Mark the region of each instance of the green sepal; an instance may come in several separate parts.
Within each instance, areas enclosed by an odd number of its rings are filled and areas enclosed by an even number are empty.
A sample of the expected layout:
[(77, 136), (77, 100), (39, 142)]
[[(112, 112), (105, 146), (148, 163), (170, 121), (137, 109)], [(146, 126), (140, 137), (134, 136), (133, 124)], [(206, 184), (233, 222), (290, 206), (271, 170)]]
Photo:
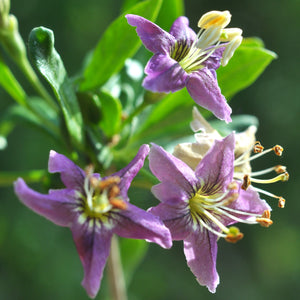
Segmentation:
[(52, 31), (44, 27), (37, 27), (32, 30), (29, 36), (29, 52), (36, 67), (51, 86), (57, 98), (62, 110), (67, 129), (73, 143), (78, 145), (82, 145), (84, 141), (83, 125), (83, 121), (81, 113), (73, 86), (67, 75), (65, 68), (61, 59), (54, 47), (54, 36)]

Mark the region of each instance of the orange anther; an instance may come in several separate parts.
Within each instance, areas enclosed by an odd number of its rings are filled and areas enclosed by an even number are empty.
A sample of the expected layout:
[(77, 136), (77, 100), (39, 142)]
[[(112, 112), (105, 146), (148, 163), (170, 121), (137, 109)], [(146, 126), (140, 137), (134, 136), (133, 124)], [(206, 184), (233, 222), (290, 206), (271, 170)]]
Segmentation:
[(120, 199), (116, 198), (113, 198), (109, 200), (110, 204), (115, 208), (119, 209), (124, 210), (127, 208), (127, 203), (124, 201)]
[(275, 172), (278, 174), (285, 173), (286, 171), (286, 167), (281, 165), (277, 165), (276, 167), (275, 165)]
[(278, 203), (278, 207), (280, 208), (284, 208), (285, 206), (285, 199), (283, 197), (279, 197)]
[(241, 187), (243, 190), (247, 190), (247, 189), (250, 185), (251, 184), (250, 177), (250, 176), (246, 174), (247, 175), (244, 175), (243, 179), (243, 183)]
[(277, 156), (281, 156), (283, 151), (283, 147), (279, 146), (281, 145), (277, 145), (273, 147), (273, 150)]
[(261, 153), (264, 149), (264, 148), (259, 141), (256, 141), (253, 147), (254, 154), (255, 153)]

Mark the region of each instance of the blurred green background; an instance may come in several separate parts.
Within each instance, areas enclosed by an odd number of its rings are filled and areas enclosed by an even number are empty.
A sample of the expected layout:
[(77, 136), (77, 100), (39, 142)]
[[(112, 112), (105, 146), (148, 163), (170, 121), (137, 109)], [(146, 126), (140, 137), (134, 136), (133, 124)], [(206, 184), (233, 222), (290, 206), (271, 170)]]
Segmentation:
[[(299, 63), (300, 43), (297, 39), (300, 35), (300, 0), (231, 1), (217, 0), (187, 0), (186, 5), (186, 15), (190, 20), (191, 27), (196, 29), (197, 21), (202, 14), (210, 10), (230, 10), (233, 17), (229, 27), (241, 27), (244, 31), (244, 36), (258, 36), (263, 39), (267, 48), (276, 52), (279, 56), (253, 85), (235, 96), (231, 103), (234, 114), (251, 114), (258, 117), (260, 124), (257, 137), (266, 147), (281, 144), (285, 149), (283, 157), (273, 159), (272, 155), (260, 160), (256, 165), (257, 169), (275, 164), (286, 164), (291, 177), (289, 182), (275, 184), (266, 188), (272, 192), (282, 195), (287, 201), (285, 210), (277, 208), (277, 201), (268, 200), (273, 208), (272, 218), (275, 223), (268, 229), (257, 226), (239, 226), (246, 237), (235, 246), (220, 240), (217, 266), (221, 281), (216, 294), (210, 294), (205, 287), (199, 286), (187, 266), (184, 257), (181, 242), (175, 242), (174, 247), (168, 251), (151, 244), (147, 255), (138, 269), (129, 287), (129, 299), (157, 300), (204, 299), (298, 299), (299, 295), (300, 264), (298, 259), (300, 252), (299, 225), (299, 213), (300, 205), (297, 194), (300, 182), (299, 173), (300, 84), (299, 79)], [(55, 226), (48, 221), (30, 211), (18, 202), (11, 188), (0, 188), (0, 300), (21, 299), (74, 299), (89, 299), (80, 284), (83, 276), (83, 271), (68, 229)], [(25, 41), (33, 27), (42, 25), (53, 30), (56, 38), (56, 49), (60, 54), (70, 75), (75, 75), (80, 68), (86, 52), (95, 46), (100, 36), (111, 21), (119, 14), (122, 1), (78, 0), (53, 0), (49, 1), (29, 0), (12, 0), (11, 11), (19, 20), (20, 31)], [(35, 130), (28, 127), (18, 126), (8, 138), (8, 147), (0, 152), (0, 171), (37, 169), (46, 167), (49, 150), (53, 148), (51, 141)], [(5, 109), (13, 100), (0, 89), (0, 110)], [(12, 65), (17, 78), (26, 86), (26, 82), (16, 68)], [(131, 191), (132, 198), (144, 197), (143, 191)], [(105, 280), (97, 299), (103, 299), (105, 292)]]

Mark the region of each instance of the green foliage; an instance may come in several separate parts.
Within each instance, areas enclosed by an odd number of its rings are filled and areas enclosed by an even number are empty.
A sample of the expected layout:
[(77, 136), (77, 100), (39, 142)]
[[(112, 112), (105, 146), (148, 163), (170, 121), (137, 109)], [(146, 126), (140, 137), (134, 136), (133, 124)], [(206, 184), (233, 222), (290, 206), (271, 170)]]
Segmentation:
[(228, 99), (232, 98), (236, 93), (244, 89), (253, 83), (261, 74), (265, 69), (277, 55), (273, 52), (264, 48), (264, 46), (261, 40), (256, 38), (252, 38), (248, 39), (245, 39), (239, 48), (235, 52), (234, 56), (230, 60), (226, 67), (220, 67), (217, 71), (218, 77), (218, 81), (222, 91), (223, 95)]
[(29, 50), (34, 64), (51, 86), (60, 104), (68, 131), (74, 144), (82, 145), (84, 140), (83, 127), (83, 122), (82, 117), (76, 97), (73, 85), (67, 76), (67, 74), (62, 61), (59, 55), (54, 48), (54, 36), (52, 31), (43, 27), (39, 27), (32, 30), (29, 37)]
[(149, 243), (143, 240), (131, 239), (120, 239), (120, 251), (122, 263), (126, 285), (128, 286), (130, 283), (133, 274), (142, 260), (144, 258), (149, 247)]
[(147, 0), (134, 6), (117, 18), (107, 29), (98, 43), (84, 71), (83, 80), (79, 88), (83, 91), (97, 88), (104, 84), (111, 76), (121, 70), (124, 65), (125, 60), (133, 56), (141, 45), (141, 42), (133, 28), (129, 26), (125, 17), (126, 14), (138, 14), (150, 20), (154, 21), (156, 18), (163, 0)]
[(13, 99), (23, 106), (26, 105), (26, 96), (25, 92), (10, 70), (7, 65), (3, 62), (2, 57), (0, 57), (0, 85), (10, 94)]
[(99, 97), (101, 105), (101, 115), (100, 126), (103, 131), (106, 135), (108, 137), (110, 137), (117, 133), (120, 127), (121, 123), (122, 110), (122, 106), (119, 100), (119, 99), (113, 97), (108, 93), (103, 91), (99, 93)]

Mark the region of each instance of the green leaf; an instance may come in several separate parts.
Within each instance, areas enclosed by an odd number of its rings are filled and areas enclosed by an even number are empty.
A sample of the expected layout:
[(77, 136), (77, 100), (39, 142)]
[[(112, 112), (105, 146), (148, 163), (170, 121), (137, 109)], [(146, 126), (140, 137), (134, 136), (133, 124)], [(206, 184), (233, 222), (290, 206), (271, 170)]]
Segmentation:
[(167, 31), (168, 31), (175, 20), (177, 18), (184, 15), (184, 1), (182, 0), (164, 0), (162, 5), (158, 16), (156, 22), (160, 27)]
[(119, 100), (119, 99), (113, 97), (108, 93), (103, 91), (99, 93), (99, 98), (101, 105), (101, 117), (100, 126), (101, 128), (108, 137), (110, 137), (117, 133), (119, 129), (121, 124), (122, 110), (122, 106)]
[(180, 108), (181, 111), (185, 107), (191, 107), (195, 103), (191, 98), (186, 89), (179, 90), (180, 91), (166, 95), (166, 97), (155, 104), (151, 107), (151, 111), (147, 117), (142, 118), (147, 120), (139, 127), (138, 132), (140, 133), (150, 128), (154, 129), (153, 128), (154, 125), (164, 120), (173, 112)]
[(99, 87), (107, 81), (111, 76), (119, 71), (124, 65), (125, 60), (133, 56), (141, 45), (141, 41), (137, 35), (135, 29), (128, 24), (125, 15), (128, 14), (136, 14), (144, 17), (152, 21), (156, 18), (163, 0), (148, 0), (137, 4), (119, 17), (109, 26), (98, 43), (90, 60), (84, 72), (83, 79), (80, 88), (82, 91), (92, 89)]
[(4, 62), (0, 56), (0, 85), (7, 91), (10, 96), (22, 106), (26, 106), (26, 94), (25, 92), (8, 67)]
[(143, 240), (131, 239), (127, 239), (123, 238), (125, 239), (120, 239), (120, 251), (122, 263), (126, 285), (128, 286), (130, 282), (134, 272), (146, 254), (146, 253), (148, 249), (149, 243)]
[(249, 39), (244, 39), (244, 40), (240, 47), (236, 50), (234, 55), (231, 59), (226, 67), (221, 67), (217, 70), (218, 80), (219, 85), (221, 89), (223, 95), (228, 99), (241, 90), (244, 89), (253, 83), (277, 55), (273, 52), (264, 48), (263, 47), (263, 43), (258, 39), (253, 38)]
[(61, 107), (63, 113), (67, 128), (73, 143), (78, 145), (82, 145), (84, 140), (83, 127), (83, 122), (82, 117), (75, 93), (74, 89), (71, 82), (68, 77), (62, 61), (59, 55), (54, 48), (54, 36), (52, 31), (43, 27), (39, 27), (32, 30), (29, 37), (29, 50), (34, 63), (37, 68), (52, 87)]

